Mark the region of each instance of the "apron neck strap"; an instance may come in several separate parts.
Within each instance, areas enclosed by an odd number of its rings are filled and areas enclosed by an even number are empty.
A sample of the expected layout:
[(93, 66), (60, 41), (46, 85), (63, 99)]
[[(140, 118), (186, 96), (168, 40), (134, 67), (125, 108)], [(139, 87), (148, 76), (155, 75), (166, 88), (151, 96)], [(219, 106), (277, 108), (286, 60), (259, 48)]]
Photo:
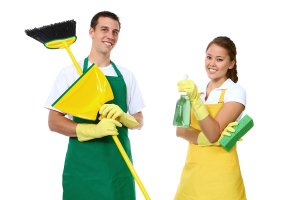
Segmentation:
[[(84, 74), (87, 70), (88, 68), (88, 58), (87, 56), (84, 60), (83, 71)], [(91, 68), (94, 64), (94, 63), (90, 66)]]
[(219, 100), (218, 104), (219, 103), (224, 103), (224, 94), (225, 96), (226, 89), (222, 89), (221, 94)]
[(114, 63), (115, 62), (110, 61), (110, 62), (114, 69), (118, 77), (124, 77), (122, 75)]

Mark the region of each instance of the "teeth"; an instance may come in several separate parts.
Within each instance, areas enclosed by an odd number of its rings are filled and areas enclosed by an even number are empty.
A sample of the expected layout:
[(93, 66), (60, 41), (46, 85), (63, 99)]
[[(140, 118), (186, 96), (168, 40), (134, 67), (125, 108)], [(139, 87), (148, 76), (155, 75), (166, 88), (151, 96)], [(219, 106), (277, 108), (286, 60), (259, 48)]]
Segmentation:
[(218, 70), (214, 69), (209, 68), (209, 71), (212, 72), (212, 73), (217, 71)]
[(107, 42), (103, 42), (107, 45), (110, 46), (112, 46), (112, 43)]

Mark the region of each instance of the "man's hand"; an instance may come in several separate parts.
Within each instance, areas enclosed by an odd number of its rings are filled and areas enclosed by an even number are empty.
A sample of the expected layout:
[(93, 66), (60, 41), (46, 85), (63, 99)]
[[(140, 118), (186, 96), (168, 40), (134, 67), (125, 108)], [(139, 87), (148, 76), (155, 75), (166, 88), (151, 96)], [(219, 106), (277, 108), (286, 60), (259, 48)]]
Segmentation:
[(76, 127), (76, 133), (79, 141), (87, 141), (92, 139), (99, 138), (109, 135), (118, 135), (118, 132), (116, 127), (122, 127), (122, 124), (119, 122), (113, 119), (110, 119), (104, 118), (97, 124), (78, 124)]
[(114, 104), (104, 104), (100, 109), (99, 113), (104, 117), (118, 120), (124, 125), (129, 128), (133, 128), (139, 125), (139, 124), (134, 117), (124, 112), (118, 105)]

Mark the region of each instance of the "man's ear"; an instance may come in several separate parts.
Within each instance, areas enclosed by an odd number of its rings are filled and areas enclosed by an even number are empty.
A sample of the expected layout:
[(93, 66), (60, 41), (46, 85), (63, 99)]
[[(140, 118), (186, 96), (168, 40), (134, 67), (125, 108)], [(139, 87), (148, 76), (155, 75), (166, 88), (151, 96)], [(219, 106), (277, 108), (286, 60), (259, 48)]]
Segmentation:
[(92, 39), (94, 34), (94, 29), (92, 28), (89, 29), (89, 34)]

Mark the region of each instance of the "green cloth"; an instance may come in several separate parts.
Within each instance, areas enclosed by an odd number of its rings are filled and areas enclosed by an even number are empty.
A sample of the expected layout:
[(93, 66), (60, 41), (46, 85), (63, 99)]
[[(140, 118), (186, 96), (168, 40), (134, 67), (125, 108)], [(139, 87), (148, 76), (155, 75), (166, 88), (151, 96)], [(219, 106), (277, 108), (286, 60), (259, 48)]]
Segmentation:
[[(63, 200), (135, 200), (135, 186), (134, 179), (129, 170), (118, 149), (111, 136), (101, 138), (92, 140), (85, 142), (79, 142), (77, 138), (70, 137), (65, 162), (63, 177)], [(126, 85), (120, 72), (115, 65), (111, 62), (114, 69), (119, 77), (107, 76), (114, 95), (114, 99), (107, 103), (113, 103), (118, 105), (125, 112), (127, 112), (126, 93)], [(128, 129), (125, 127), (117, 128), (119, 133), (118, 137), (131, 161), (132, 161), (130, 143), (128, 136)], [(78, 123), (98, 123), (98, 121), (90, 121), (78, 118), (74, 118), (73, 120)], [(83, 73), (87, 70), (87, 59), (86, 57)]]

